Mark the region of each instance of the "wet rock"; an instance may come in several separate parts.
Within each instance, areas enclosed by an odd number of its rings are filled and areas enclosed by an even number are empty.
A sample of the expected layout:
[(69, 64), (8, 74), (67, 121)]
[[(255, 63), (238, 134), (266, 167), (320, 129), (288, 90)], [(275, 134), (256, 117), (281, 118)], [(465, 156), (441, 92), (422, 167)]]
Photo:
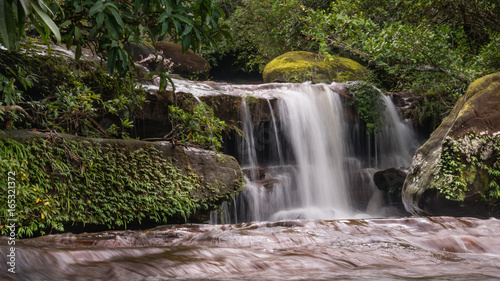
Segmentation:
[(388, 93), (392, 98), (392, 100), (394, 104), (400, 113), (403, 114), (416, 102), (419, 98), (411, 92), (390, 92)]
[(406, 211), (402, 201), (401, 193), (403, 185), (407, 175), (407, 170), (402, 169), (398, 168), (390, 168), (385, 170), (379, 171), (374, 174), (374, 182), (378, 189), (382, 191), (388, 206), (392, 208), (390, 212), (399, 216), (403, 216), (410, 215)]
[(406, 177), (406, 173), (404, 170), (396, 168), (392, 168), (381, 171), (379, 171), (374, 174), (374, 181), (378, 189), (386, 192), (392, 194), (401, 194), (401, 190), (403, 186)]
[(256, 181), (264, 179), (265, 175), (266, 175), (267, 169), (263, 168), (264, 167), (260, 167), (258, 168), (249, 168), (243, 169), (243, 172), (247, 178), (251, 181)]
[(495, 187), (500, 183), (500, 178), (494, 175), (499, 172), (500, 162), (499, 140), (500, 132), (500, 72), (483, 77), (477, 80), (470, 85), (465, 95), (460, 98), (451, 112), (423, 146), (416, 152), (402, 191), (403, 201), (407, 210), (416, 215), (442, 215), (486, 217), (495, 216), (500, 216), (499, 199), (500, 195)]
[(301, 51), (289, 52), (277, 57), (267, 64), (263, 72), (263, 78), (265, 83), (274, 82), (299, 82), (311, 81), (314, 83), (324, 83), (341, 82), (361, 80), (368, 72), (362, 65), (352, 60), (345, 58), (336, 56), (326, 57), (324, 55)]

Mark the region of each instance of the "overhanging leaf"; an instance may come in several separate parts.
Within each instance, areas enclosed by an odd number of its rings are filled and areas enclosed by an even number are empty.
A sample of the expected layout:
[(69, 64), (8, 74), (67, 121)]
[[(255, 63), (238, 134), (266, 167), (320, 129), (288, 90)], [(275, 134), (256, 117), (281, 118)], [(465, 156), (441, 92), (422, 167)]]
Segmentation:
[(14, 49), (14, 43), (16, 39), (16, 32), (12, 29), (17, 26), (14, 21), (12, 7), (7, 1), (3, 1), (0, 5), (0, 34), (2, 37), (2, 41), (6, 48), (10, 50)]
[(45, 11), (41, 10), (43, 9), (36, 4), (34, 3), (33, 2), (32, 6), (42, 21), (41, 23), (47, 28), (48, 27), (52, 32), (56, 38), (57, 42), (60, 43), (61, 41), (61, 36), (59, 30), (57, 26), (48, 15)]

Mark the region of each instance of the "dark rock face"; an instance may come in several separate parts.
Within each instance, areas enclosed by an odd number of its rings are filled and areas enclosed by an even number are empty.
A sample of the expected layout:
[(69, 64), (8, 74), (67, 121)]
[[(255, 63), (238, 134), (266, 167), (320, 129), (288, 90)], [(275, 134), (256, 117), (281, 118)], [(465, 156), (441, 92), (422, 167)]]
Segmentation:
[(400, 193), (404, 183), (406, 176), (406, 172), (400, 169), (395, 168), (392, 168), (376, 172), (374, 175), (374, 181), (378, 189), (390, 193)]
[(416, 96), (411, 92), (391, 92), (390, 94), (392, 98), (392, 100), (394, 104), (400, 113), (404, 114), (406, 110), (408, 110), (412, 105), (414, 103), (418, 100), (418, 97)]
[(376, 172), (374, 175), (374, 182), (378, 189), (382, 191), (387, 202), (389, 206), (394, 207), (398, 214), (403, 216), (406, 215), (410, 215), (406, 211), (403, 204), (401, 196), (401, 191), (408, 172), (398, 168), (391, 168), (385, 170)]
[(406, 209), (414, 215), (443, 215), (487, 217), (500, 215), (499, 201), (500, 193), (495, 187), (500, 183), (500, 178), (494, 174), (499, 171), (500, 163), (500, 153), (498, 149), (500, 134), (500, 72), (483, 77), (477, 80), (470, 85), (465, 95), (461, 97), (450, 114), (435, 131), (430, 138), (416, 153), (403, 188), (402, 196)]

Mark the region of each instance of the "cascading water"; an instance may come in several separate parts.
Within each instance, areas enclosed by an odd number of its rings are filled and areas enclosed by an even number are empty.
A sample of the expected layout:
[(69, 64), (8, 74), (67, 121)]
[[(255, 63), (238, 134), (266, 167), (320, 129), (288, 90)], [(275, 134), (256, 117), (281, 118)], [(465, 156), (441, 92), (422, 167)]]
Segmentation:
[(344, 127), (339, 116), (343, 116), (342, 106), (339, 96), (323, 85), (316, 86), (306, 85), (302, 85), (284, 90), (284, 94), (279, 104), (280, 108), (280, 119), (283, 124), (284, 133), (288, 136), (293, 152), (297, 171), (295, 175), (297, 186), (297, 200), (300, 204), (293, 209), (280, 211), (272, 216), (272, 220), (294, 217), (303, 218), (321, 218), (344, 217), (351, 215), (349, 200), (346, 190), (346, 179), (344, 173), (343, 164), (345, 147), (344, 142)]
[[(332, 91), (328, 85), (296, 84), (287, 84), (273, 88), (271, 93), (265, 92), (278, 100), (273, 111), (271, 103), (267, 101), (271, 114), (271, 124), (267, 128), (267, 142), (262, 142), (259, 124), (253, 124), (248, 103), (243, 99), (241, 111), (244, 132), (245, 136), (240, 143), (240, 161), (247, 175), (246, 191), (237, 196), (229, 205), (225, 205), (222, 212), (222, 218), (213, 214), (212, 223), (232, 223), (257, 220), (309, 219), (328, 219), (376, 216), (381, 215), (375, 206), (380, 206), (382, 197), (373, 183), (373, 174), (379, 169), (409, 166), (413, 152), (417, 148), (418, 144), (411, 128), (403, 123), (390, 97), (380, 94), (385, 106), (383, 114), (384, 124), (379, 133), (369, 139), (364, 132), (360, 132), (359, 125), (346, 123), (344, 110), (340, 95)], [(259, 151), (270, 151), (275, 149), (278, 158), (273, 161), (261, 161)], [(364, 194), (365, 202), (352, 202), (360, 199), (352, 199), (353, 189), (359, 194)], [(367, 151), (359, 153), (359, 147), (368, 147)], [(372, 201), (368, 202), (373, 195)]]

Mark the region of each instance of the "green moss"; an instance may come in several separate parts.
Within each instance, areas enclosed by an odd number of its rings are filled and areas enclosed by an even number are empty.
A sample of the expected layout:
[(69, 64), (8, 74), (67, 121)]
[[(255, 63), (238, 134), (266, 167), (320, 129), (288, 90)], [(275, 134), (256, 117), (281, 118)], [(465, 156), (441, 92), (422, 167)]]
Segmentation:
[(467, 90), (466, 96), (469, 98), (473, 95), (475, 95), (480, 92), (487, 90), (492, 90), (495, 88), (500, 88), (500, 72), (481, 77), (470, 84)]
[(334, 81), (338, 82), (342, 82), (358, 80), (362, 80), (368, 72), (365, 68), (355, 61), (345, 58), (334, 56), (327, 56), (301, 51), (295, 51), (286, 53), (276, 58), (265, 67), (263, 74), (264, 82), (298, 82), (311, 81), (314, 83), (330, 83)]
[[(204, 179), (193, 172), (182, 171), (175, 165), (163, 157), (162, 152), (150, 145), (135, 149), (93, 141), (80, 141), (53, 137), (48, 139), (34, 138), (20, 142), (9, 139), (0, 140), (0, 168), (2, 175), (15, 171), (17, 234), (21, 237), (43, 234), (51, 230), (63, 231), (66, 224), (89, 224), (105, 226), (109, 228), (124, 227), (133, 222), (140, 222), (144, 220), (166, 223), (169, 218), (180, 216), (186, 218), (196, 210), (216, 208), (213, 204), (229, 199), (234, 193), (229, 192), (225, 194), (220, 192), (226, 185), (222, 182), (216, 182), (212, 187), (204, 183)], [(0, 216), (5, 217), (9, 216), (7, 201), (7, 177), (3, 175), (0, 182), (3, 196), (0, 197)], [(200, 196), (207, 188), (209, 196)], [(6, 233), (7, 228), (2, 228), (2, 234)]]

